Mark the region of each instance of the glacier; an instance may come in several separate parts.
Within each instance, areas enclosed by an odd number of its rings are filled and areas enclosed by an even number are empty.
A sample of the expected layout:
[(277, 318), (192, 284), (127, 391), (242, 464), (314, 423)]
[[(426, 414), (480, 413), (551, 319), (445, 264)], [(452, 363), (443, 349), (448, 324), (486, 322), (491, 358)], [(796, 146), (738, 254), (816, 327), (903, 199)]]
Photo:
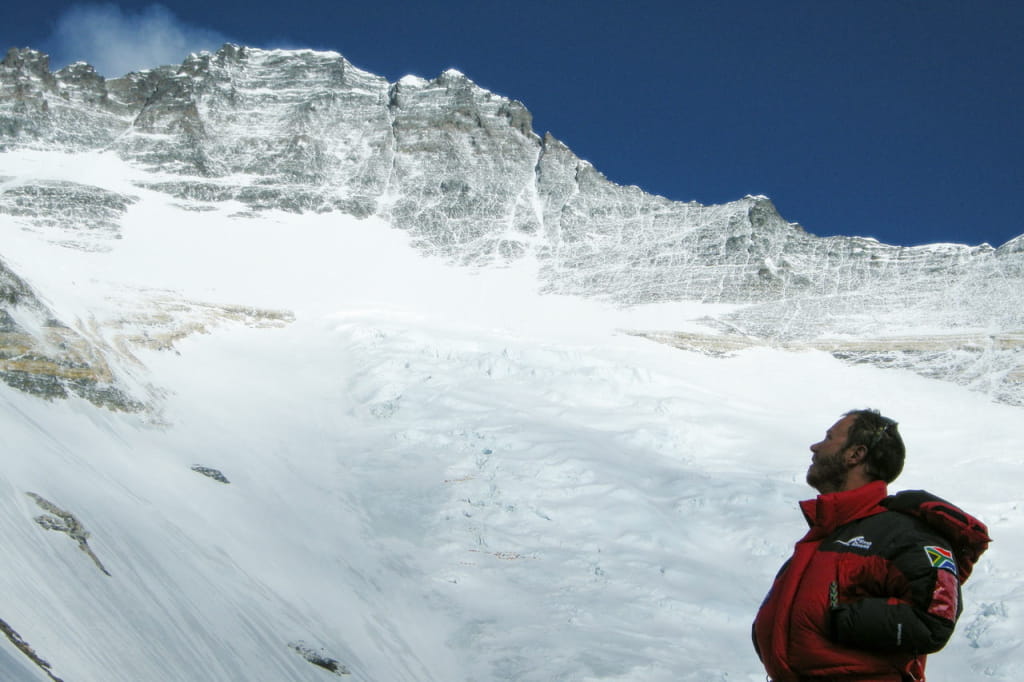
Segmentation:
[(524, 105), (480, 89), (458, 71), (389, 84), (331, 53), (227, 47), (171, 66), (106, 81), (82, 63), (52, 74), (40, 52), (12, 50), (0, 66), (0, 436), (3, 450), (0, 678), (16, 680), (389, 680), (762, 680), (749, 639), (749, 621), (802, 525), (795, 502), (811, 494), (802, 481), (809, 445), (845, 409), (871, 404), (899, 419), (910, 453), (900, 486), (931, 489), (986, 520), (996, 540), (965, 589), (966, 609), (953, 642), (928, 663), (934, 679), (1021, 679), (1022, 513), (1014, 481), (1020, 466), (1022, 244), (902, 248), (855, 237), (821, 239), (782, 219), (766, 197), (749, 197), (720, 206), (679, 203), (613, 184), (551, 135), (537, 136)]

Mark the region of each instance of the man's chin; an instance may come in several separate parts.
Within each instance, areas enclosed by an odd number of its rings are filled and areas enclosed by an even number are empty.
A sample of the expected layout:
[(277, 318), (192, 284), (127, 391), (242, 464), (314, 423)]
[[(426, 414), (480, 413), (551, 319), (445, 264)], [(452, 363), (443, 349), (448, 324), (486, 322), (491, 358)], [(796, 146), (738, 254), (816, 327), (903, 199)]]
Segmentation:
[(816, 490), (821, 494), (842, 490), (846, 481), (847, 472), (835, 472), (831, 477), (825, 474), (813, 465), (808, 470), (805, 479), (807, 484)]

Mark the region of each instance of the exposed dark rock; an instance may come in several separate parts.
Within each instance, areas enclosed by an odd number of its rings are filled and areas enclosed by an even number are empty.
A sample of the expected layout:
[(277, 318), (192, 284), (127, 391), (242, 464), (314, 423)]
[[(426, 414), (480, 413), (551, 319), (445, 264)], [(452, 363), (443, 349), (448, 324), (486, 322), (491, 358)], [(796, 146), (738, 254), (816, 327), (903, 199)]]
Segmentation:
[(224, 474), (220, 470), (199, 465), (193, 465), (191, 468), (192, 471), (199, 473), (223, 484), (229, 484), (230, 482)]
[(289, 647), (301, 655), (308, 662), (338, 676), (346, 676), (351, 674), (350, 670), (338, 661), (324, 654), (323, 650), (317, 651), (311, 648), (301, 641), (288, 643)]
[(13, 306), (25, 304), (32, 305), (32, 300), (33, 295), (29, 286), (0, 259), (0, 305)]
[[(117, 383), (101, 352), (75, 331), (56, 320), (29, 285), (0, 259), (0, 381), (25, 392), (48, 399), (61, 398), (76, 395), (102, 406), (121, 411), (139, 411), (144, 405), (129, 396)], [(32, 334), (21, 328), (12, 313), (16, 310), (23, 316), (33, 319), (38, 331)]]
[(81, 550), (90, 557), (96, 566), (107, 576), (111, 575), (89, 546), (88, 541), (90, 534), (72, 513), (60, 508), (44, 498), (29, 491), (27, 495), (33, 499), (40, 508), (49, 513), (35, 517), (36, 523), (47, 530), (52, 530), (64, 533), (76, 542)]
[(136, 198), (111, 192), (98, 187), (69, 182), (41, 181), (32, 183), (16, 185), (0, 191), (0, 213), (17, 217), (33, 227), (61, 227), (61, 238), (65, 243), (87, 249), (103, 248), (102, 242), (97, 242), (97, 233), (102, 233), (105, 238), (119, 238), (121, 218)]
[(39, 656), (29, 644), (4, 620), (0, 618), (0, 629), (11, 643), (45, 673), (54, 682), (63, 682), (60, 677), (55, 676), (51, 669), (51, 664), (47, 661)]

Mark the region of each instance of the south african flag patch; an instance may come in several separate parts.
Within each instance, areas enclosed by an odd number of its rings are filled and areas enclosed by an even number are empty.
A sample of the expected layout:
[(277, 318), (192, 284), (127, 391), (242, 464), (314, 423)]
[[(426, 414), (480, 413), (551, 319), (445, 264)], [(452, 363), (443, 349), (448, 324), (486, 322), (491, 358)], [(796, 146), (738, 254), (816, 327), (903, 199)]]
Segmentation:
[(926, 546), (924, 549), (932, 566), (939, 569), (943, 569), (949, 571), (955, 575), (957, 574), (957, 568), (951, 551), (939, 546)]

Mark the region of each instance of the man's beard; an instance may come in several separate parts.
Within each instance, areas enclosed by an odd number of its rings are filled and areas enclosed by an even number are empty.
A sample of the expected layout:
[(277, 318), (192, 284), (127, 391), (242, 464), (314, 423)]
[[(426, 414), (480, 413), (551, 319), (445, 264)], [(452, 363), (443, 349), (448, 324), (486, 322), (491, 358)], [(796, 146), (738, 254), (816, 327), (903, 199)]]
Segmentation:
[(827, 457), (817, 456), (808, 469), (805, 481), (812, 487), (823, 493), (833, 492), (842, 490), (846, 482), (849, 471), (843, 456), (844, 450)]

